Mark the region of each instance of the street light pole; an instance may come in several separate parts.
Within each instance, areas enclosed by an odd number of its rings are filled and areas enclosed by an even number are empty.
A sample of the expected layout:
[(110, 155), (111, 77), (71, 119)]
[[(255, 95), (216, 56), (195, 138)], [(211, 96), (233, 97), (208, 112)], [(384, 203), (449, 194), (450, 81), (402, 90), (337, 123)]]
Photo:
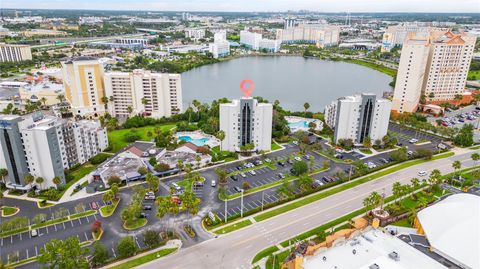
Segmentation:
[(227, 199), (225, 199), (225, 224), (227, 221)]
[(264, 191), (262, 191), (262, 198), (261, 211), (263, 211), (264, 203)]
[(244, 191), (242, 188), (241, 195), (241, 218), (243, 218), (243, 199)]

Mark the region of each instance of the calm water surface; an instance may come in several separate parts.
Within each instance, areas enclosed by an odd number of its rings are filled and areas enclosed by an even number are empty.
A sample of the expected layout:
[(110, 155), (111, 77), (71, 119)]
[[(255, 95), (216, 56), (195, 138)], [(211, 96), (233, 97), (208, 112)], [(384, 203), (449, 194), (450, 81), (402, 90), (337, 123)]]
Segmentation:
[(385, 90), (390, 92), (391, 88), (388, 84), (392, 81), (391, 77), (377, 71), (359, 65), (342, 62), (335, 62), (289, 56), (259, 57), (245, 57), (211, 65), (204, 66), (182, 73), (183, 100), (185, 109), (194, 99), (204, 102), (208, 102), (223, 97), (231, 99), (240, 97), (242, 94), (239, 87), (240, 82), (245, 79), (252, 79), (255, 85), (252, 96), (261, 96), (272, 102), (278, 99), (283, 107), (290, 110), (303, 110), (303, 104), (308, 101), (311, 106), (310, 111), (322, 111), (327, 104), (339, 97), (364, 92), (374, 92), (380, 97)]

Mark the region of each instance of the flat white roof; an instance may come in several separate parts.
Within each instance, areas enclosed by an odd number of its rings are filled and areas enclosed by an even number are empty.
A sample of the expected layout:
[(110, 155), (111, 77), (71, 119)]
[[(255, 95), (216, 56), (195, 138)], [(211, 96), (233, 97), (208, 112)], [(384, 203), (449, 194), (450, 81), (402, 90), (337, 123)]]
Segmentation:
[[(344, 244), (330, 248), (327, 251), (318, 253), (315, 256), (305, 257), (303, 265), (303, 269), (316, 269), (320, 268), (331, 269), (369, 269), (369, 266), (376, 264), (382, 269), (410, 269), (414, 268), (445, 269), (446, 267), (398, 238), (380, 230), (373, 229), (364, 233), (360, 236), (345, 241)], [(393, 252), (397, 252), (399, 259), (395, 260), (388, 256)]]

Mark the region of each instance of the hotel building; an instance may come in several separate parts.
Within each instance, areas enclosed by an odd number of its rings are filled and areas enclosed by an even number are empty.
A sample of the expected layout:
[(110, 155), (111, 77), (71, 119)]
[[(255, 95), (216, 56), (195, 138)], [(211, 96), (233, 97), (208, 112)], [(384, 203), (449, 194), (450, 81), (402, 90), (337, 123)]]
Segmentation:
[[(106, 131), (98, 122), (86, 121), (73, 122), (52, 116), (46, 116), (39, 112), (23, 116), (11, 115), (0, 115), (0, 168), (6, 168), (9, 172), (6, 181), (6, 186), (11, 189), (28, 190), (34, 185), (41, 189), (54, 188), (53, 177), (60, 177), (62, 184), (66, 184), (64, 170), (85, 162), (108, 147), (108, 140)], [(36, 178), (43, 177), (45, 181), (40, 185), (34, 183), (26, 184), (25, 177), (28, 173)]]
[(336, 26), (327, 25), (309, 24), (303, 24), (295, 27), (291, 27), (284, 29), (277, 29), (276, 35), (276, 39), (281, 41), (281, 43), (293, 43), (302, 42), (315, 44), (320, 48), (338, 45), (339, 41), (340, 28)]
[(105, 95), (104, 90), (104, 84), (103, 79), (104, 73), (102, 64), (96, 58), (81, 56), (61, 63), (62, 67), (63, 83), (65, 91), (65, 96), (67, 100), (71, 105), (72, 111), (75, 115), (97, 117), (105, 112), (105, 104), (103, 104), (102, 99)]
[(255, 99), (250, 97), (234, 100), (230, 103), (220, 104), (220, 128), (225, 134), (225, 138), (221, 143), (221, 149), (227, 151), (240, 151), (242, 146), (253, 143), (255, 151), (265, 150), (266, 151), (271, 150), (272, 122), (273, 108), (272, 104), (266, 103), (260, 103)]
[(226, 33), (224, 30), (218, 32), (214, 34), (214, 42), (209, 44), (209, 52), (212, 53), (213, 57), (216, 58), (228, 56), (230, 53), (230, 44), (226, 39)]
[[(329, 113), (325, 113), (325, 121), (329, 127), (334, 128), (334, 143), (338, 143), (339, 139), (351, 139), (356, 144), (361, 144), (366, 137), (370, 137), (372, 143), (377, 140), (381, 140), (387, 133), (389, 123), (391, 103), (388, 99), (377, 98), (375, 94), (364, 93), (360, 95), (348, 96), (340, 98), (325, 108), (325, 112), (329, 111)], [(335, 113), (331, 113), (334, 109)]]
[(424, 95), (427, 102), (432, 101), (445, 101), (454, 100), (456, 96), (460, 96), (464, 93), (468, 72), (475, 47), (476, 37), (467, 33), (461, 34), (455, 34), (451, 32), (437, 32), (431, 32), (427, 38), (411, 34), (404, 43), (402, 50), (395, 88), (392, 109), (398, 112), (416, 112), (422, 95)]
[(425, 24), (417, 23), (406, 23), (401, 25), (389, 26), (385, 31), (383, 35), (381, 51), (385, 52), (389, 51), (396, 46), (402, 46), (407, 39), (413, 35), (414, 35), (418, 38), (428, 38), (431, 32), (436, 31), (441, 31), (445, 32), (450, 31), (450, 28), (438, 28), (429, 26)]
[(27, 45), (17, 45), (0, 43), (0, 62), (18, 62), (23, 61), (32, 60), (31, 47)]
[(133, 114), (142, 114), (156, 118), (169, 117), (182, 111), (182, 93), (181, 78), (180, 74), (153, 73), (149, 71), (139, 69), (132, 72), (113, 72), (105, 73), (104, 82), (105, 86), (106, 96), (114, 101), (109, 101), (107, 105), (109, 113), (113, 116), (127, 117)]

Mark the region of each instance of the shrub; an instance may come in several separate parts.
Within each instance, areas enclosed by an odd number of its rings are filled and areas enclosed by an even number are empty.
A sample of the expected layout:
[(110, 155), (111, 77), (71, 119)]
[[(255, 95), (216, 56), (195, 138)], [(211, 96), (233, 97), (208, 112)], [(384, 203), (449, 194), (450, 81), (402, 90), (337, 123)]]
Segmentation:
[(90, 159), (90, 163), (94, 165), (97, 165), (103, 163), (107, 158), (108, 160), (109, 155), (100, 153), (96, 155)]
[(136, 244), (133, 238), (134, 237), (128, 236), (126, 237), (121, 238), (117, 246), (117, 249), (118, 255), (122, 258), (130, 257), (136, 254), (137, 248)]
[(131, 143), (141, 139), (140, 135), (139, 135), (134, 132), (129, 132), (124, 135), (124, 141), (127, 142)]

